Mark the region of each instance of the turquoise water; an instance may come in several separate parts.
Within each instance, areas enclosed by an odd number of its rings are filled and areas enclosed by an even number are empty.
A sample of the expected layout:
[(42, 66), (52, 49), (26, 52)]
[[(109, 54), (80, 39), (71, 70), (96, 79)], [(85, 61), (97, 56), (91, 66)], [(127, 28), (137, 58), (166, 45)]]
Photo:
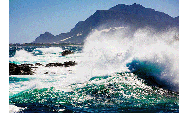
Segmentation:
[[(161, 88), (155, 84), (151, 85), (146, 83), (146, 77), (162, 74), (160, 72), (164, 70), (162, 66), (154, 65), (150, 62), (133, 61), (127, 64), (130, 71), (122, 72), (114, 72), (107, 75), (86, 75), (90, 72), (84, 70), (78, 72), (78, 69), (85, 67), (84, 64), (80, 58), (83, 58), (82, 47), (68, 47), (64, 48), (58, 47), (47, 47), (43, 48), (33, 48), (33, 51), (28, 51), (21, 49), (15, 51), (14, 56), (10, 56), (10, 61), (18, 64), (25, 63), (30, 63), (34, 64), (39, 62), (45, 65), (50, 62), (62, 62), (68, 60), (75, 60), (78, 64), (77, 66), (65, 68), (55, 67), (48, 67), (40, 66), (35, 70), (35, 74), (30, 76), (27, 75), (23, 76), (9, 76), (9, 104), (16, 106), (24, 109), (19, 109), (19, 111), (15, 111), (13, 112), (28, 113), (82, 113), (116, 113), (122, 112), (133, 113), (148, 113), (165, 112), (163, 113), (172, 112), (179, 112), (179, 94), (173, 91), (166, 88)], [(71, 55), (65, 56), (61, 56), (61, 52), (68, 48), (72, 50), (76, 53)], [(43, 74), (48, 71), (48, 74)], [(97, 69), (93, 69), (94, 72)], [(141, 75), (144, 76), (141, 79)], [(32, 49), (31, 47), (28, 48)]]
[(29, 89), (21, 92), (10, 97), (9, 104), (14, 104), (21, 107), (27, 107), (22, 112), (54, 112), (88, 112), (92, 113), (107, 112), (111, 113), (118, 112), (138, 112), (142, 113), (149, 112), (178, 112), (178, 102), (179, 104), (178, 97), (179, 97), (177, 93), (171, 92), (155, 87), (150, 87), (145, 85), (142, 80), (138, 80), (131, 77), (129, 73), (123, 74), (118, 73), (113, 76), (107, 78), (101, 77), (94, 78), (90, 82), (82, 84), (73, 84), (69, 87), (72, 87), (72, 91), (68, 92), (60, 91), (62, 90), (57, 90), (53, 87), (50, 88), (34, 89), (33, 90)]

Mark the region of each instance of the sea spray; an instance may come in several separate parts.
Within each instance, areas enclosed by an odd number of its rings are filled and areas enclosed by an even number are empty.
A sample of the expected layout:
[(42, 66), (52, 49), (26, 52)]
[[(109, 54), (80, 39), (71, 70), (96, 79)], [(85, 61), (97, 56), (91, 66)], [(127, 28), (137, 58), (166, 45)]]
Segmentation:
[[(140, 29), (131, 33), (130, 27), (121, 28), (109, 29), (92, 32), (87, 38), (82, 51), (77, 50), (73, 55), (61, 56), (61, 48), (52, 48), (56, 50), (54, 51), (48, 48), (37, 48), (30, 52), (25, 52), (24, 50), (20, 50), (20, 52), (25, 54), (9, 58), (12, 61), (18, 61), (18, 57), (22, 57), (20, 63), (24, 63), (28, 58), (28, 63), (42, 63), (43, 65), (37, 67), (33, 76), (10, 76), (9, 91), (9, 103), (18, 107), (23, 108), (21, 112), (179, 112), (178, 106), (179, 104), (177, 93), (169, 91), (167, 90), (177, 91), (178, 87), (178, 42), (173, 37), (177, 31), (175, 30), (169, 30), (165, 32), (157, 32), (149, 28), (144, 29)], [(77, 65), (70, 67), (44, 67), (48, 63), (63, 62), (70, 60), (75, 61)], [(154, 78), (156, 81), (162, 88), (155, 86), (151, 86), (146, 83), (147, 77)], [(40, 55), (34, 55), (33, 53), (38, 50), (42, 51)], [(31, 54), (26, 57), (25, 53)]]
[(58, 47), (50, 47), (48, 48), (37, 48), (33, 51), (40, 51), (44, 54), (58, 54), (63, 51), (62, 48)]
[(63, 63), (65, 60), (66, 62), (66, 57), (62, 58), (64, 59), (59, 60), (60, 55), (61, 57), (61, 52), (63, 51), (61, 47), (46, 47), (42, 48), (37, 48), (35, 49), (31, 52), (25, 51), (24, 49), (16, 51), (16, 54), (12, 57), (8, 58), (11, 59), (8, 61), (19, 64), (26, 63), (32, 63), (30, 64), (40, 63), (44, 65), (48, 63), (54, 63), (58, 62)]
[[(102, 75), (107, 75), (114, 72), (126, 72), (130, 70), (132, 73), (136, 67), (140, 67), (136, 64), (135, 67), (131, 67), (135, 65), (129, 65), (135, 60), (138, 60), (142, 62), (147, 62), (142, 64), (145, 65), (140, 68), (145, 68), (145, 66), (149, 67), (153, 70), (145, 72), (140, 72), (144, 74), (139, 74), (146, 76), (146, 73), (150, 76), (156, 78), (158, 83), (162, 86), (171, 90), (178, 91), (179, 85), (179, 77), (178, 73), (179, 69), (178, 68), (179, 64), (178, 55), (179, 57), (178, 48), (176, 45), (179, 45), (179, 41), (175, 40), (175, 35), (179, 33), (177, 30), (173, 29), (167, 30), (162, 32), (158, 32), (152, 29), (147, 27), (143, 29), (139, 29), (134, 32), (132, 36), (127, 34), (127, 30), (131, 31), (129, 27), (121, 28), (117, 30), (113, 30), (111, 35), (111, 30), (105, 31), (100, 31), (96, 30), (88, 36), (85, 42), (83, 51), (84, 55), (82, 65), (83, 63), (83, 74), (85, 71), (88, 75), (91, 74), (89, 77), (93, 76)], [(146, 65), (150, 64), (150, 66)]]
[[(58, 63), (63, 63), (67, 61), (75, 61), (79, 62), (77, 58), (81, 56), (80, 54), (76, 53), (72, 55), (62, 56), (61, 57), (61, 52), (63, 51), (61, 47), (43, 47), (41, 48), (35, 48), (33, 51), (29, 52), (23, 49), (19, 50), (17, 50), (15, 55), (14, 56), (9, 58), (10, 62), (18, 64), (22, 64), (26, 63), (33, 64), (35, 68), (32, 69), (34, 73), (34, 74), (30, 76), (28, 75), (19, 75), (9, 76), (10, 83), (9, 86), (9, 95), (12, 96), (20, 92), (30, 89), (34, 89), (39, 88), (37, 89), (55, 87), (56, 89), (60, 89), (64, 91), (69, 91), (69, 89), (66, 90), (66, 86), (70, 85), (70, 84), (75, 82), (74, 76), (76, 78), (75, 72), (76, 68), (74, 66), (72, 67), (45, 67), (46, 64), (51, 63), (55, 63), (60, 62)], [(75, 52), (78, 48), (80, 52), (80, 47), (67, 47), (63, 48), (66, 49), (70, 48)], [(34, 63), (39, 63), (43, 65), (38, 66)]]
[(29, 52), (28, 52), (23, 49), (21, 50), (16, 51), (16, 53), (13, 58), (12, 56), (10, 59), (10, 61), (14, 63), (19, 64), (23, 63), (28, 62), (31, 60), (36, 60), (32, 58), (34, 56)]
[[(41, 81), (46, 81), (45, 78), (50, 79), (53, 81), (59, 81), (55, 84), (69, 84), (81, 82), (82, 83), (87, 81), (93, 77), (98, 76), (105, 76), (115, 72), (135, 72), (140, 69), (150, 69), (146, 72), (142, 72), (140, 75), (146, 76), (146, 74), (156, 78), (159, 85), (160, 85), (171, 90), (177, 91), (178, 87), (178, 78), (179, 80), (178, 71), (178, 42), (173, 38), (178, 32), (175, 30), (169, 30), (165, 32), (157, 32), (151, 28), (139, 29), (137, 31), (130, 33), (131, 31), (129, 27), (122, 27), (120, 28), (97, 31), (93, 31), (87, 38), (84, 45), (82, 52), (63, 57), (60, 57), (60, 52), (64, 51), (60, 47), (40, 48), (35, 48), (33, 52), (28, 52), (24, 50), (20, 50), (16, 52), (15, 56), (10, 58), (10, 62), (27, 63), (31, 63), (35, 64), (37, 62), (41, 63), (44, 65), (48, 63), (53, 63), (58, 62), (62, 63), (65, 61), (72, 60), (78, 63), (76, 66), (67, 68), (58, 68), (56, 67), (52, 68), (48, 68), (43, 66), (39, 66), (35, 71), (35, 75), (38, 76), (37, 84), (39, 79)], [(34, 55), (32, 54), (38, 50), (42, 51), (42, 55)], [(140, 66), (133, 63), (136, 61), (142, 62)], [(137, 65), (138, 69), (135, 69)], [(46, 76), (45, 73), (49, 73)], [(135, 65), (130, 65), (132, 63)]]

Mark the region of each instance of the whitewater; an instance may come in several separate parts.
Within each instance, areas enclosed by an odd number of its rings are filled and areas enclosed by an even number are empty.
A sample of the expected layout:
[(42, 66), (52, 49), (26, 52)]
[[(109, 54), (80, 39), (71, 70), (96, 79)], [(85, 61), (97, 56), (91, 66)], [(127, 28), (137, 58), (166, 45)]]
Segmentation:
[[(176, 28), (170, 29), (160, 32), (148, 27), (131, 32), (130, 27), (120, 27), (118, 28), (111, 28), (103, 30), (97, 29), (93, 30), (87, 37), (83, 46), (72, 46), (46, 47), (48, 46), (40, 47), (31, 46), (23, 47), (9, 47), (10, 52), (9, 57), (9, 62), (17, 64), (30, 64), (41, 63), (41, 66), (35, 66), (38, 68), (33, 68), (34, 75), (9, 75), (9, 112), (27, 112), (34, 113), (38, 112), (42, 113), (44, 112), (75, 113), (82, 112), (99, 113), (138, 112), (179, 112), (179, 60), (179, 41), (176, 37), (179, 33)], [(67, 67), (45, 67), (46, 64), (51, 63), (63, 63), (66, 61), (75, 61), (78, 65)], [(72, 50), (74, 54), (63, 56), (61, 54), (65, 49)]]

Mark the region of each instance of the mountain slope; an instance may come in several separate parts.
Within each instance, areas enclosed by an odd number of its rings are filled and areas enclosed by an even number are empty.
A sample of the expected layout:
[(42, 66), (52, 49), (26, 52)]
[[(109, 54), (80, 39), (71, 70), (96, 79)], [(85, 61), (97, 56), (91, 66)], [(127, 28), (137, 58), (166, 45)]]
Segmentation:
[(148, 26), (157, 29), (155, 30), (160, 30), (165, 29), (171, 27), (175, 27), (179, 28), (179, 21), (178, 17), (174, 18), (162, 12), (155, 11), (154, 9), (146, 8), (139, 4), (134, 3), (133, 5), (128, 5), (120, 4), (113, 7), (108, 10), (98, 10), (92, 15), (84, 21), (81, 21), (77, 23), (73, 29), (72, 28), (70, 32), (60, 34), (55, 36), (47, 32), (41, 35), (35, 39), (34, 43), (54, 43), (52, 42), (61, 43), (65, 43), (63, 42), (70, 43), (68, 42), (75, 43), (82, 43), (86, 37), (91, 31), (93, 29), (95, 29), (99, 27), (102, 29), (113, 27), (129, 26), (135, 29), (142, 27)]

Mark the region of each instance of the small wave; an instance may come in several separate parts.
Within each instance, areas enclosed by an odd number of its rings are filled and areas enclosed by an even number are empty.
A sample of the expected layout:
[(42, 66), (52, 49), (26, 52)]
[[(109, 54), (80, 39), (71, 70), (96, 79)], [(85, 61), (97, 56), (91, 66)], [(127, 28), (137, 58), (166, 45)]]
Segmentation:
[(16, 51), (16, 54), (12, 57), (9, 58), (9, 61), (12, 62), (25, 63), (27, 63), (35, 61), (36, 59), (31, 52), (28, 52), (22, 49), (23, 50)]
[(62, 48), (58, 47), (50, 47), (48, 48), (37, 48), (34, 50), (34, 54), (37, 50), (39, 53), (48, 54), (58, 54), (63, 51)]

